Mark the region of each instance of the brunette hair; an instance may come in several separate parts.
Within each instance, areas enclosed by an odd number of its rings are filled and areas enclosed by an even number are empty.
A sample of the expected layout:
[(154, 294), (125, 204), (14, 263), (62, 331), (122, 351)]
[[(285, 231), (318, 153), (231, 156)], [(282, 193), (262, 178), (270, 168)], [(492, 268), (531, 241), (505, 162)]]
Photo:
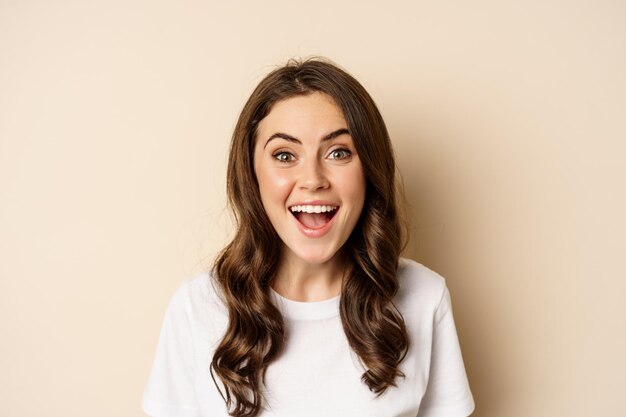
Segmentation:
[[(213, 265), (213, 274), (228, 310), (229, 319), (226, 331), (214, 354), (210, 368), (212, 377), (231, 415), (236, 417), (255, 416), (261, 411), (264, 399), (262, 392), (266, 369), (280, 354), (285, 342), (285, 329), (282, 315), (271, 300), (270, 284), (277, 271), (282, 242), (264, 210), (253, 166), (253, 158), (258, 124), (271, 110), (276, 103), (287, 98), (318, 92), (331, 96), (342, 111), (366, 177), (366, 198), (360, 218), (343, 248), (349, 267), (342, 284), (339, 308), (343, 328), (352, 349), (359, 357), (366, 370), (360, 378), (372, 392), (381, 395), (390, 386), (395, 386), (396, 376), (405, 377), (398, 367), (408, 351), (409, 341), (403, 317), (392, 302), (399, 286), (396, 274), (400, 255), (408, 240), (408, 227), (399, 209), (399, 197), (404, 197), (395, 179), (395, 163), (392, 146), (382, 117), (370, 95), (356, 79), (326, 59), (311, 58), (303, 61), (292, 60), (268, 74), (258, 85), (244, 106), (232, 135), (227, 174), (227, 196), (236, 224), (236, 234), (230, 243), (220, 252)], [(222, 380), (225, 396), (215, 380), (214, 371)]]

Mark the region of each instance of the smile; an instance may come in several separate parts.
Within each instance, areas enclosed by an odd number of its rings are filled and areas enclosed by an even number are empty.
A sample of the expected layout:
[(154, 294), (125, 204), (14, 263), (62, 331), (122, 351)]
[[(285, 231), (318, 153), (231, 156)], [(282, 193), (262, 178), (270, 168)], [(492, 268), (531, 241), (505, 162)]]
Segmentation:
[(316, 238), (324, 236), (330, 229), (333, 223), (334, 218), (339, 209), (339, 206), (329, 205), (296, 205), (289, 208), (294, 217), (301, 232), (307, 237)]

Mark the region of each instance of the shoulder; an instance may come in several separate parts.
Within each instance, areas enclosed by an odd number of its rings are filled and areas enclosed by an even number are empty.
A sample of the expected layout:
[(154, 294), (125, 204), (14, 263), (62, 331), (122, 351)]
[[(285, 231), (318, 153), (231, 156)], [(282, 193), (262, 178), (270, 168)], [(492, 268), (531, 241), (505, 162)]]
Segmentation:
[(189, 276), (183, 280), (172, 296), (168, 309), (170, 315), (180, 317), (184, 315), (192, 323), (193, 327), (197, 326), (209, 330), (219, 324), (227, 315), (227, 309), (218, 294), (217, 288), (217, 284), (214, 279), (211, 271), (203, 271)]
[(191, 276), (184, 280), (180, 287), (186, 288), (187, 295), (191, 306), (196, 310), (200, 309), (207, 310), (213, 310), (226, 312), (225, 305), (220, 295), (218, 283), (216, 281), (213, 271), (209, 270)]
[(418, 310), (434, 312), (438, 307), (445, 295), (447, 289), (445, 280), (441, 275), (418, 262), (408, 258), (400, 257), (397, 272), (397, 276), (399, 283), (399, 290), (395, 300), (399, 309), (404, 312), (409, 312)]

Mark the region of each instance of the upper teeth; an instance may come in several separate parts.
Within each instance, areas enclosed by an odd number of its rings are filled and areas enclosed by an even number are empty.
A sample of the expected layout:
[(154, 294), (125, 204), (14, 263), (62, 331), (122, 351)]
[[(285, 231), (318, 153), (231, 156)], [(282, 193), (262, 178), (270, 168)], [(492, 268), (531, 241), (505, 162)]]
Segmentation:
[(323, 205), (297, 205), (292, 207), (289, 209), (293, 212), (319, 213), (324, 212), (329, 212), (337, 209), (337, 206)]

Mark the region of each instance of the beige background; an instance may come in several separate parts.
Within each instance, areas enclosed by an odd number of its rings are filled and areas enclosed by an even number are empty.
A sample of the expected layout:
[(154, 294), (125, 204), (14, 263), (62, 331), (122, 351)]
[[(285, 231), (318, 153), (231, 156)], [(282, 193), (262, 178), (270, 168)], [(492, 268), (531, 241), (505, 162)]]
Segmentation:
[(0, 416), (142, 416), (139, 406), (167, 301), (181, 280), (205, 268), (229, 235), (230, 221), (225, 206), (225, 162), (231, 130), (244, 100), (264, 74), (291, 56), (326, 55), (346, 68), (364, 84), (378, 103), (392, 135), (415, 220), (414, 236), (407, 254), (445, 276), (452, 294), (458, 329), (478, 417), (623, 416), (626, 381), (626, 284), (624, 279), (626, 92), (626, 5), (620, 1), (502, 1), (336, 2), (257, 1), (224, 3), (205, 1), (0, 1)]

